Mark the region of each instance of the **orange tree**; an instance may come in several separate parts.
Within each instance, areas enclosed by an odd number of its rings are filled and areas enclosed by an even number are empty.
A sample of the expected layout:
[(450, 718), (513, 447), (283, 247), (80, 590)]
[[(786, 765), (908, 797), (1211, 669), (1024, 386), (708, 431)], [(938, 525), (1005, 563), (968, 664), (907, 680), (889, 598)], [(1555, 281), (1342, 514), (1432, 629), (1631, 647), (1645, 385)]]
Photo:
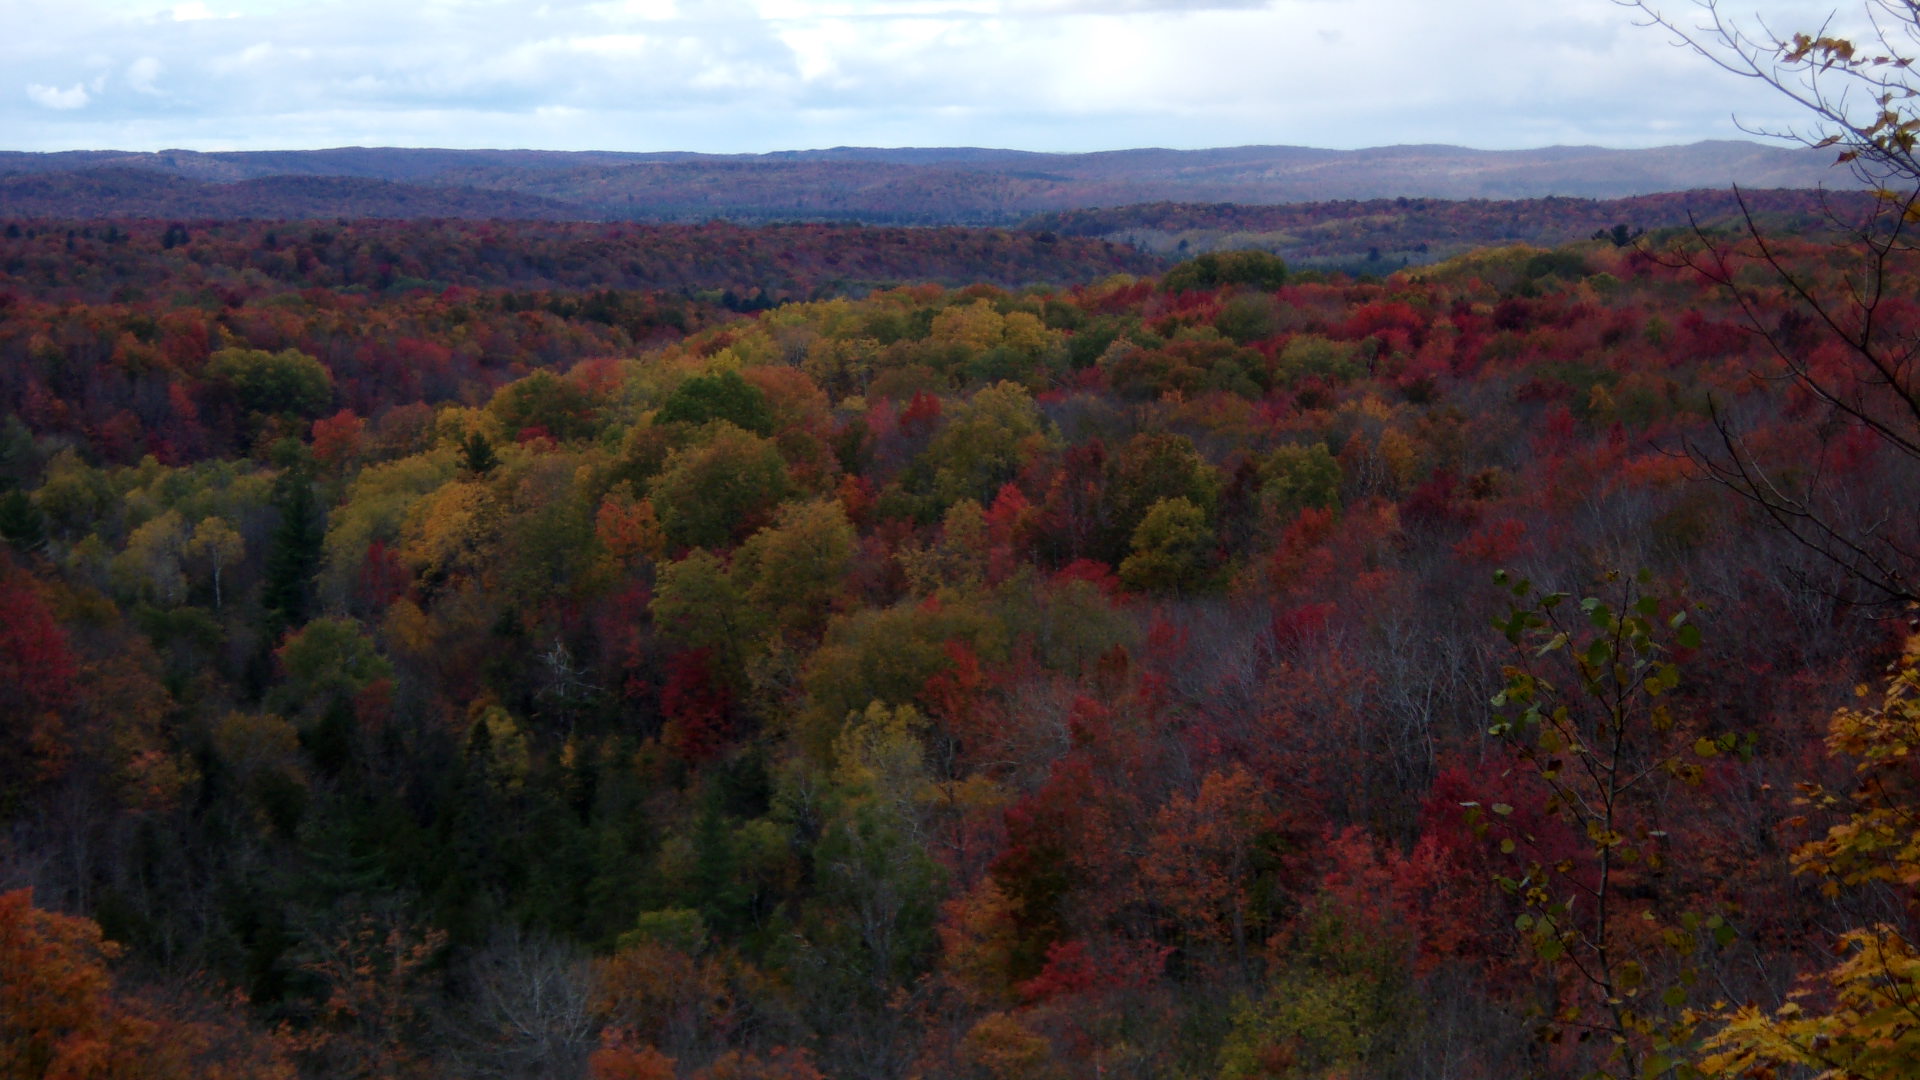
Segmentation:
[(179, 1010), (120, 993), (108, 965), (120, 948), (104, 939), (98, 925), (91, 920), (35, 908), (29, 889), (0, 893), (0, 1080), (292, 1080), (293, 1072), (277, 1045), (247, 1030), (243, 1022), (219, 1009), (195, 1008), (192, 1001), (178, 1001)]

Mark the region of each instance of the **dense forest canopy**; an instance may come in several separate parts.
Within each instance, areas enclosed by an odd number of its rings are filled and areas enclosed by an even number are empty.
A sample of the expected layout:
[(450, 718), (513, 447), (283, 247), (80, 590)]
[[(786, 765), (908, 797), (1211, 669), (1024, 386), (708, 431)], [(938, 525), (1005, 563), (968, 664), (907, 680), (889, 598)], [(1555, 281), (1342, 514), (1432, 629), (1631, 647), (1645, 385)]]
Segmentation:
[[(1846, 575), (1705, 476), (1686, 447), (1726, 421), (1785, 484), (1818, 481), (1914, 551), (1916, 461), (1842, 423), (1778, 369), (1781, 340), (1824, 370), (1847, 367), (1764, 264), (1719, 249), (1747, 304), (1697, 271), (1697, 235), (1483, 248), (1381, 279), (1298, 271), (1257, 250), (1166, 263), (1072, 231), (144, 222), (31, 220), (5, 227), (0, 263), (0, 887), (0, 1067), (10, 1076), (1249, 1077), (1581, 1075), (1598, 1066), (1667, 1074), (1736, 1002), (1776, 1003), (1840, 954), (1837, 931), (1910, 918), (1913, 854), (1844, 843), (1830, 825), (1899, 838), (1914, 657)], [(1811, 234), (1774, 236), (1776, 257), (1812, 289), (1844, 289), (1848, 251)], [(1856, 762), (1881, 762), (1879, 818), (1845, 798), (1796, 806), (1796, 784), (1851, 792)], [(1920, 267), (1897, 258), (1880, 319), (1913, 332)]]

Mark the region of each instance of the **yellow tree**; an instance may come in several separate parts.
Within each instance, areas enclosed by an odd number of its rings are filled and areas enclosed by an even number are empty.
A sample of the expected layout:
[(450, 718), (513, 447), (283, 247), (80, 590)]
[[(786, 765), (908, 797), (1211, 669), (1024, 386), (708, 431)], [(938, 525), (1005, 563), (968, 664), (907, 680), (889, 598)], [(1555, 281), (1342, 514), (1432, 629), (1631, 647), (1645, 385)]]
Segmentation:
[(189, 542), (190, 532), (178, 511), (168, 510), (144, 523), (129, 535), (126, 549), (114, 561), (113, 572), (130, 593), (151, 598), (167, 606), (178, 604), (185, 596), (188, 583), (181, 564)]
[(213, 515), (203, 519), (195, 528), (185, 547), (187, 556), (206, 566), (210, 572), (216, 610), (222, 607), (223, 596), (222, 581), (225, 569), (241, 560), (245, 554), (245, 539), (224, 519)]
[[(1700, 1071), (1714, 1077), (1771, 1077), (1780, 1069), (1811, 1070), (1821, 1080), (1907, 1080), (1920, 1077), (1920, 945), (1910, 928), (1883, 922), (1847, 931), (1840, 938), (1841, 959), (1827, 970), (1808, 973), (1786, 1003), (1771, 1013), (1751, 1005), (1720, 1014), (1726, 1025), (1708, 1040)], [(1827, 892), (1877, 883), (1900, 893), (1913, 913), (1920, 908), (1920, 670), (1920, 635), (1915, 635), (1893, 667), (1878, 704), (1862, 709), (1841, 708), (1832, 718), (1827, 741), (1830, 753), (1856, 760), (1856, 782), (1851, 791), (1838, 792), (1806, 784), (1802, 801), (1813, 809), (1845, 813), (1845, 819), (1795, 853), (1795, 872), (1823, 876)]]

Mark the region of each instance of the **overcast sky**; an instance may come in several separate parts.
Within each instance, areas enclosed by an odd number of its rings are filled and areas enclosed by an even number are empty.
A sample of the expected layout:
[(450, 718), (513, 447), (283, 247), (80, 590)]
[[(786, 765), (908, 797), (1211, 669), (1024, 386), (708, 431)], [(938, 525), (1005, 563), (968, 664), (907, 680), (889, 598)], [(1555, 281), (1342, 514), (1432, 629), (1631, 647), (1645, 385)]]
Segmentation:
[[(985, 146), (1057, 151), (1278, 144), (1349, 148), (1407, 143), (1447, 143), (1493, 149), (1565, 144), (1644, 146), (1741, 136), (1732, 118), (1763, 125), (1793, 117), (1760, 87), (1719, 71), (1607, 0), (428, 0), (0, 0), (0, 143), (0, 149), (262, 149), (370, 145), (745, 152), (837, 146)], [(1779, 3), (1786, 25), (1806, 25), (1823, 7)]]

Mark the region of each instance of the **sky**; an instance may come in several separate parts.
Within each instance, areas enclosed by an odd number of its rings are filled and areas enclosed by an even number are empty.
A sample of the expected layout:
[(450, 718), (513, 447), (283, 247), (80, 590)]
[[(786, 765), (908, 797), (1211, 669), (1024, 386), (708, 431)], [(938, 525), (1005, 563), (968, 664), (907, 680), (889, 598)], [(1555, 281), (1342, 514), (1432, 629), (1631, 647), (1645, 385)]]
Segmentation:
[[(1610, 0), (483, 0), (0, 0), (0, 149), (242, 150), (377, 146), (758, 152), (838, 146), (979, 146), (1069, 152), (1156, 146), (1184, 149), (1266, 143), (1341, 148), (1432, 142), (1499, 150), (1554, 145), (1653, 146), (1743, 136), (1737, 124), (1778, 127), (1798, 117), (1763, 86), (1724, 73)], [(1781, 3), (1771, 15), (1783, 26), (1812, 25), (1826, 8)]]

